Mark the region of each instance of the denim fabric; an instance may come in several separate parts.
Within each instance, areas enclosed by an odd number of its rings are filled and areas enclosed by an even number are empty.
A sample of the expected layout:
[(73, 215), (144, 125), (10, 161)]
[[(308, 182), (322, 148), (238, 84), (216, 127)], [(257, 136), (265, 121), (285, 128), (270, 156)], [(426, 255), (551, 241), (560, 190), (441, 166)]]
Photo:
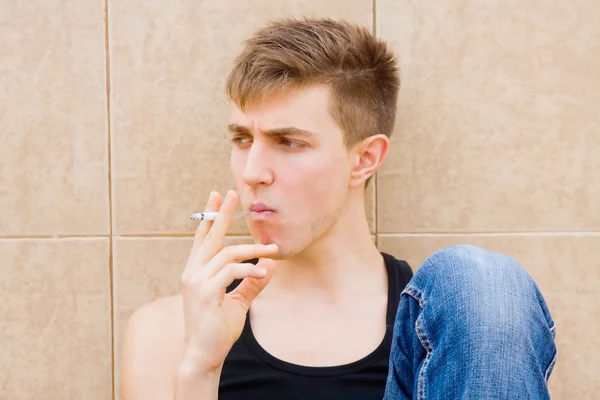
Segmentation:
[(547, 383), (556, 359), (555, 326), (545, 302), (535, 282), (517, 262), (509, 257), (468, 245), (452, 246), (437, 253), (424, 262), (402, 293), (395, 322), (388, 377), (384, 400), (413, 399), (425, 400), (438, 399), (452, 400), (457, 399), (550, 399)]

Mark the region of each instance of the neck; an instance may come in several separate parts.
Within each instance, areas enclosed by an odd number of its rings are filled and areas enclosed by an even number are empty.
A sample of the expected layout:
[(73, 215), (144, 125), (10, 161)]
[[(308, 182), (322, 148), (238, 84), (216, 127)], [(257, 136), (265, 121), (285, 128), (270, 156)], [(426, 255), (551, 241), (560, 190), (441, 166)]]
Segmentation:
[(277, 261), (279, 265), (276, 272), (267, 288), (271, 287), (278, 292), (284, 292), (293, 296), (299, 294), (323, 295), (332, 298), (343, 298), (347, 295), (365, 295), (381, 293), (382, 288), (387, 288), (387, 280), (382, 257), (374, 242), (365, 213), (364, 200), (364, 193), (360, 195), (354, 196), (356, 200), (349, 199), (335, 225), (319, 239), (300, 253), (291, 258)]

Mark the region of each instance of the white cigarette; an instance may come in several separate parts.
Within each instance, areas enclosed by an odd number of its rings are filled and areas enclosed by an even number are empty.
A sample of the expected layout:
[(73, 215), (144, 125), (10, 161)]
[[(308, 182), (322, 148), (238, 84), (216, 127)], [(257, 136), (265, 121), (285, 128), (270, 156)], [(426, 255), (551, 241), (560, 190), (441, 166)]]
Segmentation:
[(195, 213), (190, 216), (190, 219), (195, 220), (201, 220), (199, 221), (206, 220), (211, 221), (216, 219), (216, 217), (220, 214), (217, 212), (202, 212), (200, 213)]

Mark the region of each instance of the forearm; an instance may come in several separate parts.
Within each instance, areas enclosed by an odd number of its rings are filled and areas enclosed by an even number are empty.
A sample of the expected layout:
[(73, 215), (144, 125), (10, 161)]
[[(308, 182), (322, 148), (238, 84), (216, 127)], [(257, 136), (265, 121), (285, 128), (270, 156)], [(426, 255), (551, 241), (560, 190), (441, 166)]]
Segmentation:
[(175, 393), (174, 400), (188, 400), (195, 399), (218, 400), (218, 391), (220, 378), (221, 368), (216, 369), (203, 369), (196, 364), (186, 360), (181, 363), (177, 373), (175, 385)]

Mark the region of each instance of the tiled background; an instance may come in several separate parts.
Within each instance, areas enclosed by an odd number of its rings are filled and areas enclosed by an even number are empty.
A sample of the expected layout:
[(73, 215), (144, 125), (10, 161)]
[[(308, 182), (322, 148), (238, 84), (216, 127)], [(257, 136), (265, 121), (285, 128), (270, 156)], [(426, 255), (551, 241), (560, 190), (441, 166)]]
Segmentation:
[[(397, 126), (390, 155), (371, 188), (369, 204), (373, 232), (381, 249), (408, 260), (415, 269), (434, 250), (456, 243), (472, 243), (515, 256), (539, 283), (558, 324), (559, 361), (550, 383), (555, 399), (597, 399), (600, 386), (600, 131), (600, 3), (595, 0), (507, 0), (503, 1), (449, 0), (424, 1), (392, 0), (194, 1), (116, 0), (0, 0), (0, 399), (110, 399), (118, 382), (119, 340), (124, 321), (141, 304), (175, 291), (195, 226), (186, 217), (203, 204), (209, 191), (231, 189), (223, 127), (228, 113), (223, 87), (228, 68), (243, 39), (266, 20), (283, 16), (338, 16), (370, 27), (396, 49), (402, 68), (402, 85)], [(243, 224), (236, 225), (229, 240), (249, 240)]]

